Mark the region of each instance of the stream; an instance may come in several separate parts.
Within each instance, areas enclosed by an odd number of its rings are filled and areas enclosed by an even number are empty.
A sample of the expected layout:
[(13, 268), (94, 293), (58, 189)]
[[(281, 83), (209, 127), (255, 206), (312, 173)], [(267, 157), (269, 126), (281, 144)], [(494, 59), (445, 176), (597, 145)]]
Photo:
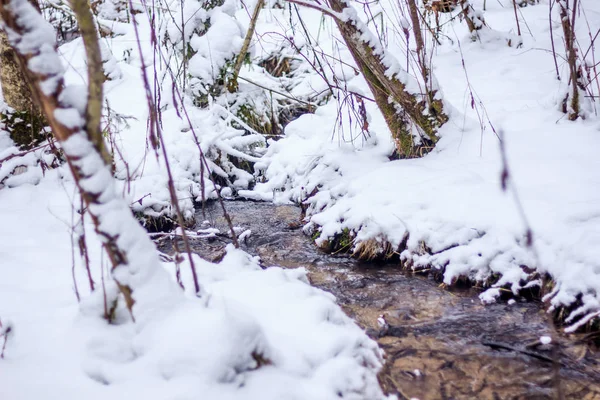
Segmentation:
[[(346, 256), (326, 254), (320, 250), (302, 233), (299, 207), (246, 201), (228, 201), (226, 206), (235, 226), (251, 230), (251, 234), (239, 246), (251, 254), (260, 256), (263, 266), (305, 267), (311, 284), (335, 295), (339, 304), (385, 351), (385, 364), (379, 376), (382, 387), (386, 393), (397, 395), (399, 399), (437, 400), (442, 399), (554, 399), (600, 400), (600, 352), (580, 335), (566, 336), (555, 329), (539, 302), (523, 301), (482, 305), (478, 298), (479, 289), (442, 289), (433, 279), (401, 271), (397, 265), (364, 264)], [(217, 260), (222, 257), (224, 244), (231, 242), (224, 234), (211, 239), (191, 238), (192, 250), (208, 260)], [(205, 216), (200, 209), (196, 216), (198, 229), (209, 224), (224, 233), (229, 231), (218, 202), (207, 205)], [(160, 250), (168, 254), (173, 254), (174, 239), (164, 238), (158, 242)], [(553, 338), (552, 344), (540, 343), (542, 335)], [(388, 324), (382, 327), (377, 320), (382, 314)]]

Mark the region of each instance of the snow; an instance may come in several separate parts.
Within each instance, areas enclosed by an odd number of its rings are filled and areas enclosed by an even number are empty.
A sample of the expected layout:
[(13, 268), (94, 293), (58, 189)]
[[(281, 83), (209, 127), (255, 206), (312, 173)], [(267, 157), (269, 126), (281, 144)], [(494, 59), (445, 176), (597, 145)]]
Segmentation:
[[(583, 102), (588, 114), (587, 120), (569, 121), (558, 111), (564, 84), (557, 81), (553, 66), (546, 4), (519, 9), (532, 32), (524, 35), (522, 48), (508, 47), (505, 40), (471, 40), (464, 25), (452, 24), (443, 31), (449, 37), (435, 49), (433, 71), (443, 91), (445, 103), (450, 109), (451, 120), (439, 131), (441, 139), (432, 153), (421, 159), (389, 161), (393, 146), (382, 118), (371, 102), (365, 103), (371, 119), (369, 135), (352, 137), (352, 126), (348, 121), (338, 122), (339, 108), (333, 101), (318, 108), (314, 115), (304, 115), (287, 127), (285, 138), (270, 145), (258, 168), (266, 182), (258, 184), (253, 192), (241, 192), (242, 196), (278, 202), (302, 202), (308, 206), (308, 230), (320, 230), (318, 244), (347, 229), (353, 232), (355, 251), (366, 241), (388, 242), (395, 248), (407, 239), (406, 248), (400, 249), (403, 262), (413, 269), (433, 267), (444, 271), (444, 283), (451, 284), (461, 275), (484, 282), (493, 275), (500, 277), (481, 297), (482, 302), (493, 302), (499, 295), (499, 288), (506, 287), (517, 295), (522, 288), (542, 284), (537, 275), (550, 274), (557, 286), (545, 298), (553, 308), (572, 305), (580, 294), (585, 304), (571, 313), (569, 332), (593, 318), (600, 309), (600, 223), (599, 161), (595, 151), (600, 145), (599, 126), (591, 101)], [(509, 35), (514, 28), (513, 8), (492, 2), (485, 13), (486, 23), (499, 35)], [(491, 125), (503, 132), (511, 176), (507, 192), (501, 186), (502, 165), (498, 139)], [(592, 1), (582, 2), (592, 34), (598, 28), (598, 5)], [(580, 46), (587, 49), (588, 27), (580, 23)], [(515, 194), (524, 208), (528, 226), (519, 215)], [(355, 77), (351, 83), (366, 93), (364, 80)], [(526, 232), (529, 227), (533, 233), (533, 248), (527, 247)], [(554, 24), (555, 39), (561, 36), (560, 25)], [(389, 48), (400, 44), (391, 38)], [(535, 269), (534, 274), (521, 266)]]
[[(77, 204), (73, 183), (62, 179), (58, 170), (53, 170), (37, 186), (27, 185), (0, 191), (1, 219), (12, 229), (0, 232), (0, 277), (0, 314), (4, 326), (14, 326), (0, 369), (3, 397), (14, 399), (85, 397), (127, 399), (135, 390), (149, 399), (181, 398), (232, 399), (335, 399), (342, 392), (346, 398), (365, 399), (383, 398), (374, 375), (381, 364), (381, 351), (337, 306), (332, 296), (310, 286), (304, 270), (260, 269), (256, 259), (230, 247), (224, 260), (218, 265), (194, 259), (202, 286), (202, 297), (190, 293), (169, 305), (161, 304), (147, 320), (133, 323), (123, 309), (115, 325), (109, 325), (102, 318), (102, 290), (90, 295), (82, 261), (75, 256), (77, 286), (84, 300), (79, 305), (73, 292), (71, 273), (70, 222), (74, 217), (71, 201)], [(88, 245), (96, 284), (100, 284), (101, 246), (94, 238)], [(251, 354), (254, 350), (272, 363), (258, 368)], [(189, 267), (181, 264), (185, 287), (193, 289)], [(174, 277), (175, 264), (164, 264), (164, 270)], [(107, 292), (114, 291), (109, 277), (104, 276)], [(34, 225), (23, 223), (24, 214)], [(36, 375), (33, 382), (25, 377)]]
[(547, 336), (541, 336), (540, 339), (539, 338), (541, 344), (546, 345), (550, 344), (552, 341), (551, 337)]

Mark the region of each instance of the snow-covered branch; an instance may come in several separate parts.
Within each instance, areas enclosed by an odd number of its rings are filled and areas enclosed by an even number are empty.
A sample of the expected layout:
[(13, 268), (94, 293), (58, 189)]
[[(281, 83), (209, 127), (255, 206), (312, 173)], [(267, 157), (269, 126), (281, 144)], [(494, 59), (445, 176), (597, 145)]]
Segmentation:
[[(78, 188), (112, 265), (113, 275), (132, 315), (134, 302), (136, 318), (143, 314), (150, 302), (158, 303), (165, 300), (161, 294), (172, 293), (168, 287), (173, 285), (160, 265), (154, 246), (134, 217), (127, 204), (117, 193), (109, 167), (89, 137), (87, 129), (86, 106), (86, 91), (79, 87), (64, 87), (63, 68), (56, 49), (55, 35), (53, 29), (27, 0), (2, 0), (0, 4), (0, 12), (10, 43), (16, 52), (39, 103), (42, 107), (55, 136), (60, 142)], [(152, 296), (144, 290), (149, 281), (154, 281)], [(148, 301), (139, 301), (142, 297)], [(157, 286), (164, 290), (157, 291)]]

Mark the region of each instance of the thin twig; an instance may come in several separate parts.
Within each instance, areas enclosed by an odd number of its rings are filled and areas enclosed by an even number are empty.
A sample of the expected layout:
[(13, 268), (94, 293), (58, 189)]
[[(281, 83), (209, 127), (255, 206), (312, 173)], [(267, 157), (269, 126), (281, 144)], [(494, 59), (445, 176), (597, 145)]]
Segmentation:
[[(172, 204), (175, 209), (178, 222), (183, 232), (183, 239), (184, 245), (189, 261), (194, 283), (194, 288), (196, 293), (200, 293), (200, 287), (197, 275), (190, 244), (187, 235), (185, 235), (185, 223), (175, 188), (173, 177), (165, 145), (163, 136), (160, 132), (160, 125), (158, 121), (156, 110), (156, 106), (152, 97), (150, 86), (145, 67), (144, 59), (141, 47), (141, 43), (136, 19), (133, 13), (133, 1), (129, 0), (129, 4), (132, 15), (133, 24), (141, 63), (141, 72), (145, 89), (146, 97), (149, 113), (150, 134), (151, 142), (158, 138), (165, 163), (168, 178), (168, 188)], [(154, 40), (154, 26), (151, 26), (152, 35)], [(153, 143), (153, 148), (156, 150), (158, 143)]]
[(557, 60), (557, 56), (556, 52), (553, 32), (552, 19), (552, 12), (553, 6), (555, 2), (554, 0), (550, 1), (549, 2), (549, 26), (551, 43), (553, 58), (555, 66), (557, 80), (561, 81), (560, 74)]

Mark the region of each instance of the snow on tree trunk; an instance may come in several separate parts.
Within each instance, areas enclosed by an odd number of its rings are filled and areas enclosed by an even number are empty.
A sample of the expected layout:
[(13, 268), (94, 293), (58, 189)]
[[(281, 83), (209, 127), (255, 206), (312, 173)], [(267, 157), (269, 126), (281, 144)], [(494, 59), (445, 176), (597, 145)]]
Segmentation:
[(134, 217), (126, 202), (118, 195), (110, 169), (89, 136), (86, 114), (87, 105), (85, 89), (80, 87), (64, 87), (63, 75), (64, 71), (56, 49), (55, 34), (52, 27), (27, 0), (0, 0), (0, 12), (9, 41), (22, 65), (28, 67), (23, 72), (30, 83), (34, 95), (42, 107), (55, 136), (60, 142), (77, 186), (112, 265), (113, 277), (132, 315), (143, 320), (158, 307), (168, 305), (176, 297), (174, 285), (161, 266), (154, 246)]
[(486, 24), (482, 12), (475, 10), (469, 0), (461, 0), (460, 3), (462, 10), (462, 14), (469, 29), (469, 30), (475, 39), (476, 32), (482, 29)]
[[(430, 91), (432, 101), (428, 103), (426, 95), (420, 93), (419, 86), (400, 66), (397, 60), (383, 49), (381, 45), (368, 29), (359, 19), (354, 9), (344, 0), (328, 0), (331, 9), (343, 17), (334, 19), (345, 42), (354, 59), (365, 78), (396, 142), (396, 146), (400, 157), (405, 158), (418, 157), (423, 155), (425, 149), (431, 149), (437, 141), (436, 131), (448, 120), (443, 108), (443, 101), (435, 96), (438, 89), (433, 86)], [(413, 123), (418, 133), (418, 138), (416, 142), (413, 131)]]

